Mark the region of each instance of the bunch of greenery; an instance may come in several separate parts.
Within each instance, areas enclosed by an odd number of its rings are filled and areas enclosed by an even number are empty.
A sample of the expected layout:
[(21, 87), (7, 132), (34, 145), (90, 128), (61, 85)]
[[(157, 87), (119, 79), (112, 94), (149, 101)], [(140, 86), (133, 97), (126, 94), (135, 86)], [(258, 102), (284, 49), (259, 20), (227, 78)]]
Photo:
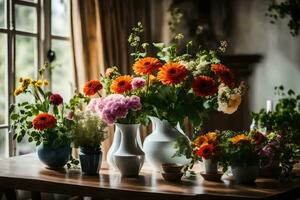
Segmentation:
[(271, 112), (267, 112), (265, 109), (261, 109), (258, 113), (252, 113), (253, 118), (258, 125), (258, 129), (263, 129), (264, 127), (268, 127), (270, 131), (274, 132), (282, 137), (282, 141), (279, 155), (277, 158), (279, 159), (282, 166), (285, 174), (290, 173), (292, 169), (294, 164), (299, 161), (300, 157), (300, 95), (296, 95), (294, 91), (289, 89), (286, 94), (283, 86), (278, 86), (280, 87), (275, 87), (275, 92), (279, 97), (278, 102), (275, 107), (275, 110)]
[(268, 7), (268, 11), (266, 15), (272, 18), (271, 23), (274, 24), (275, 20), (287, 18), (289, 18), (288, 25), (289, 26), (291, 35), (295, 37), (298, 36), (299, 32), (300, 24), (300, 0), (287, 0), (283, 1), (279, 2), (281, 3), (276, 3), (276, 1), (272, 1), (274, 2)]
[(86, 147), (95, 148), (99, 147), (102, 142), (107, 138), (106, 124), (102, 121), (98, 115), (92, 113), (86, 112), (76, 112), (73, 119), (74, 120), (74, 124), (71, 131), (71, 135), (72, 141), (76, 147)]

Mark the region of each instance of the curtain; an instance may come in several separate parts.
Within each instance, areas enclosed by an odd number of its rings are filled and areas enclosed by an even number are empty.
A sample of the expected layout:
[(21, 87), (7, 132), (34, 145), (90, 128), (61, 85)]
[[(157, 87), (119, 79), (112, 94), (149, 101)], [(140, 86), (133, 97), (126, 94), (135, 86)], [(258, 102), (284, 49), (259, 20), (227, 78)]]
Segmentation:
[[(71, 0), (71, 28), (75, 69), (76, 75), (76, 83), (80, 91), (85, 82), (90, 79), (98, 79), (101, 73), (105, 72), (105, 69), (111, 66), (118, 66), (122, 74), (130, 74), (133, 61), (129, 53), (133, 51), (127, 41), (132, 28), (140, 21), (144, 25), (144, 32), (142, 36), (142, 41), (152, 42), (152, 35), (159, 36), (157, 27), (155, 34), (152, 31), (153, 24), (151, 22), (153, 19), (151, 12), (151, 0)], [(109, 128), (109, 138), (101, 146), (105, 156), (111, 144), (113, 136), (113, 129)], [(141, 127), (142, 140), (149, 132), (149, 127)]]

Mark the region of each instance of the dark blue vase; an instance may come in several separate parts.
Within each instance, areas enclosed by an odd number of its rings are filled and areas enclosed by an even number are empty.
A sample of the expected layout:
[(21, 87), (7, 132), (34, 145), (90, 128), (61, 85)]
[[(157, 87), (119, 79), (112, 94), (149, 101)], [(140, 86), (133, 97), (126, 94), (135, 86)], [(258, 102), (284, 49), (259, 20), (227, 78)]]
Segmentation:
[(70, 158), (71, 150), (70, 145), (62, 145), (58, 146), (46, 144), (41, 143), (37, 148), (37, 151), (38, 157), (41, 161), (41, 162), (47, 166), (47, 168), (53, 169), (57, 169), (62, 168), (66, 165)]
[(82, 174), (83, 173), (87, 175), (98, 175), (101, 166), (102, 160), (102, 153), (100, 147), (80, 147), (80, 151), (79, 155), (81, 167)]

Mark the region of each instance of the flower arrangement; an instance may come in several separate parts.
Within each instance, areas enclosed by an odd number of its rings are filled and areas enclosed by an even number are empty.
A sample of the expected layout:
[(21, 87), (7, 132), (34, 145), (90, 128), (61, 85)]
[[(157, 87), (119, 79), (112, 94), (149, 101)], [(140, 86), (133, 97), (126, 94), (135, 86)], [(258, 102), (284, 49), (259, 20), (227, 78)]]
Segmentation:
[(241, 166), (239, 167), (248, 166), (256, 166), (258, 167), (261, 157), (260, 158), (261, 152), (260, 137), (257, 137), (257, 132), (253, 131), (249, 132), (241, 132), (227, 131), (222, 132), (220, 147), (222, 150), (222, 157), (219, 159), (224, 168), (223, 171), (227, 170), (228, 166)]
[(218, 160), (219, 157), (221, 153), (220, 150), (219, 146), (220, 140), (220, 133), (217, 131), (213, 132), (208, 132), (207, 134), (198, 136), (193, 142), (193, 151), (196, 159), (199, 160), (203, 159), (207, 159)]
[(299, 105), (300, 101), (300, 96), (295, 94), (294, 90), (290, 90), (286, 93), (283, 86), (278, 86), (280, 87), (275, 87), (275, 92), (279, 98), (274, 110), (272, 112), (268, 112), (264, 109), (262, 109), (257, 113), (252, 113), (253, 118), (258, 126), (257, 129), (260, 130), (264, 129), (264, 127), (268, 127), (268, 131), (263, 134), (266, 139), (265, 143), (268, 143), (264, 148), (264, 152), (261, 154), (264, 155), (264, 163), (269, 163), (275, 161), (279, 162), (283, 169), (283, 174), (287, 175), (291, 173), (294, 164), (298, 162), (300, 157), (300, 109)]
[[(65, 109), (66, 105), (63, 101), (63, 99), (60, 94), (49, 92), (51, 91), (45, 91), (44, 87), (48, 85), (48, 81), (44, 79), (40, 79), (34, 80), (30, 78), (20, 78), (19, 83), (20, 81), (19, 87), (15, 90), (14, 95), (17, 96), (21, 94), (27, 94), (34, 97), (34, 103), (28, 102), (27, 101), (11, 105), (10, 110), (10, 117), (12, 122), (11, 127), (15, 132), (14, 137), (19, 143), (26, 134), (28, 137), (28, 141), (31, 142), (35, 141), (37, 146), (42, 143), (52, 145), (67, 145), (70, 143), (69, 132), (72, 126), (72, 121), (67, 118)], [(43, 77), (43, 73), (48, 66), (46, 65), (40, 69), (40, 76)]]

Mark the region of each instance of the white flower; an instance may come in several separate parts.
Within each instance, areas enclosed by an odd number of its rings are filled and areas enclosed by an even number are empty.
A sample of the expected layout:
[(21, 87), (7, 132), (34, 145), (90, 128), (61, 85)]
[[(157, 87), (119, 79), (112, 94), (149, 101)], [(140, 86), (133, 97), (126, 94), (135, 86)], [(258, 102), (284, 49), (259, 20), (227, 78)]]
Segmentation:
[(227, 86), (223, 84), (222, 83), (219, 87), (218, 94), (218, 111), (221, 111), (226, 114), (231, 114), (235, 112), (238, 108), (241, 102), (241, 93), (239, 89), (237, 88), (231, 89)]

